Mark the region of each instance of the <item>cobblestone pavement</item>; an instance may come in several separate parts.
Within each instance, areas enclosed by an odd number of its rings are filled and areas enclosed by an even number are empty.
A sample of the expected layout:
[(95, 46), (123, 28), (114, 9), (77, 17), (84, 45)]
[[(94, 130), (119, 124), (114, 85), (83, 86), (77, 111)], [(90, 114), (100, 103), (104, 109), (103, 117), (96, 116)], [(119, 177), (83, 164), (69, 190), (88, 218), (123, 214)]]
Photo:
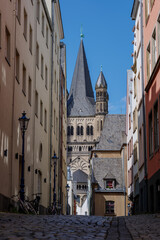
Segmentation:
[(14, 240), (27, 240), (31, 239), (38, 240), (42, 239), (65, 240), (91, 239), (94, 240), (129, 240), (133, 239), (138, 240), (160, 240), (160, 215), (156, 214), (152, 215), (141, 215), (126, 217), (113, 217), (115, 218), (107, 217), (83, 216), (54, 216), (40, 215), (38, 216), (32, 215), (14, 214), (6, 213), (0, 213), (0, 239), (7, 240), (7, 239)]

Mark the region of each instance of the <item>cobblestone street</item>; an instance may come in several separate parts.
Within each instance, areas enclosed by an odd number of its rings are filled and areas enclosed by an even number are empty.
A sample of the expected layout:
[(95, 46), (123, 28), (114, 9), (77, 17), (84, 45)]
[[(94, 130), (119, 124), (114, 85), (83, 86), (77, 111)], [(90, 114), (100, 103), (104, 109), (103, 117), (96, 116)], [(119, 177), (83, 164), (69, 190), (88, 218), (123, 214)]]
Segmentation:
[(0, 213), (0, 239), (6, 240), (9, 239), (16, 240), (20, 239), (27, 240), (32, 239), (36, 240), (43, 239), (71, 240), (82, 239), (89, 239), (100, 240), (104, 239), (109, 240), (127, 240), (131, 239), (142, 240), (156, 240), (160, 239), (160, 215), (156, 214), (152, 215), (143, 215), (126, 217), (112, 218), (108, 217), (80, 216), (53, 216), (41, 215), (37, 216), (33, 215), (25, 215), (4, 213)]

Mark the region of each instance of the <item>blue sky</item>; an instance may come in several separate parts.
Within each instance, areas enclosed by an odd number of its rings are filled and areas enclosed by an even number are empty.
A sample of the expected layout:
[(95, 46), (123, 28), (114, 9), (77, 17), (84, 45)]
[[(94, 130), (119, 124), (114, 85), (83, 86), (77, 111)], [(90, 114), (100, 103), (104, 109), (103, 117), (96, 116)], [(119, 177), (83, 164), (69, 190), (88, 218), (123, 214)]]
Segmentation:
[(80, 43), (80, 30), (82, 24), (83, 28), (84, 40), (83, 39), (88, 64), (94, 93), (95, 93), (95, 84), (100, 72), (101, 66), (108, 85), (109, 101), (109, 114), (125, 113), (126, 89), (127, 69), (130, 69), (132, 64), (132, 59), (131, 55), (133, 50), (132, 42), (133, 38), (133, 34), (132, 30), (134, 22), (130, 18), (133, 2), (133, 0), (111, 0), (113, 1), (105, 0), (60, 0), (61, 11), (64, 31), (65, 38), (63, 40), (66, 45), (67, 63), (67, 89), (70, 90), (70, 87)]

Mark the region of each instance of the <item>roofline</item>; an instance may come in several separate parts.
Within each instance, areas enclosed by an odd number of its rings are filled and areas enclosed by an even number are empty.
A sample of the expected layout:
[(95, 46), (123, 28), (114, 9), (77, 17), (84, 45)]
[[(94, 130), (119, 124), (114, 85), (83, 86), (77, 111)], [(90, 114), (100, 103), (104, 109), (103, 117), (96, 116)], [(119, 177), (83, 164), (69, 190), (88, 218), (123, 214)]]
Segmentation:
[(60, 38), (61, 40), (64, 39), (64, 33), (62, 19), (60, 5), (59, 0), (56, 0), (55, 4), (56, 2), (57, 4), (58, 12), (58, 16), (60, 20), (60, 33), (59, 31), (60, 35)]
[(52, 21), (50, 16), (49, 13), (48, 8), (45, 1), (46, 0), (42, 0), (43, 7), (48, 21), (51, 31), (53, 31), (52, 25)]
[(132, 6), (131, 16), (132, 20), (135, 20), (136, 18), (138, 8), (139, 4), (139, 0), (134, 0), (133, 7)]

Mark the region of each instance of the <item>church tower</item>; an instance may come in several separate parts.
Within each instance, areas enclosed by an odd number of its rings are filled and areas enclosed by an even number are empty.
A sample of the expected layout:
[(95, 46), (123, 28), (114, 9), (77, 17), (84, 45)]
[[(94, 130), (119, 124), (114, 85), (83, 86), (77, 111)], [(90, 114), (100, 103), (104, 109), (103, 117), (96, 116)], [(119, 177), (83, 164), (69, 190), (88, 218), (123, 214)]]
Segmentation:
[(109, 96), (107, 90), (107, 84), (105, 78), (103, 74), (102, 69), (101, 70), (101, 71), (97, 80), (95, 88), (96, 92), (96, 115), (104, 115), (108, 114), (108, 104)]

